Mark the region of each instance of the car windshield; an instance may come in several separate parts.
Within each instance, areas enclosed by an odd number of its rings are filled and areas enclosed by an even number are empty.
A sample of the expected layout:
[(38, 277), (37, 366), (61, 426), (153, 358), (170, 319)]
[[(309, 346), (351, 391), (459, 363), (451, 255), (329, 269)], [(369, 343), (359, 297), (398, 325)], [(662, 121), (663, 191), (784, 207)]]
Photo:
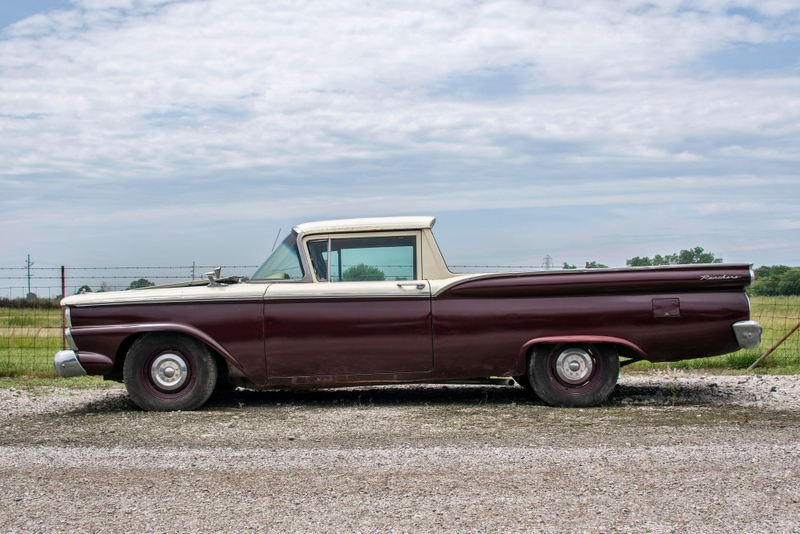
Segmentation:
[(251, 278), (251, 280), (270, 280), (303, 279), (303, 272), (296, 245), (297, 235), (293, 231), (281, 243)]

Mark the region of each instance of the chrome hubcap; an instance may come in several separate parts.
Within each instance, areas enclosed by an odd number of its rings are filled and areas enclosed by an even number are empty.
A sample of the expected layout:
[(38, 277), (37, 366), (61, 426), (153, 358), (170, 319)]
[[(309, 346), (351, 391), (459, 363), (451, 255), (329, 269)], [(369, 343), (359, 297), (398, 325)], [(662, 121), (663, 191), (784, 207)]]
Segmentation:
[(150, 371), (152, 380), (160, 389), (170, 391), (180, 388), (186, 381), (188, 374), (187, 364), (181, 355), (173, 353), (164, 353), (154, 360)]
[(556, 362), (556, 371), (560, 379), (564, 382), (570, 384), (580, 384), (586, 381), (592, 373), (593, 365), (592, 359), (590, 354), (581, 348), (570, 348), (561, 353)]

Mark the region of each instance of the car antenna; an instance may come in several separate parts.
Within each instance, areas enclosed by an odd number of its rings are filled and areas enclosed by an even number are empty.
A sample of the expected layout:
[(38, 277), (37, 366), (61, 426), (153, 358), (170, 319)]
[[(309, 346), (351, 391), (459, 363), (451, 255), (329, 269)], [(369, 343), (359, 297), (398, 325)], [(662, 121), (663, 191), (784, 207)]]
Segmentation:
[(282, 229), (283, 228), (279, 228), (279, 231), (276, 237), (275, 241), (271, 250), (271, 252), (273, 252), (281, 233)]

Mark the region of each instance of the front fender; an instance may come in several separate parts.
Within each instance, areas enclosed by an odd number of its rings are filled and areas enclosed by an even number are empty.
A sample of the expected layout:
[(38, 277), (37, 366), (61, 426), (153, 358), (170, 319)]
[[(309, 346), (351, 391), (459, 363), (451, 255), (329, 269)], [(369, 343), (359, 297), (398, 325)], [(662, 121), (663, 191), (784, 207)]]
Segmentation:
[(192, 336), (205, 343), (238, 369), (244, 372), (243, 365), (220, 344), (203, 331), (188, 325), (177, 323), (149, 323), (143, 324), (99, 326), (73, 327), (70, 331), (76, 345), (81, 351), (86, 350), (105, 355), (112, 359), (116, 359), (117, 350), (125, 339), (134, 334), (153, 332), (178, 332)]

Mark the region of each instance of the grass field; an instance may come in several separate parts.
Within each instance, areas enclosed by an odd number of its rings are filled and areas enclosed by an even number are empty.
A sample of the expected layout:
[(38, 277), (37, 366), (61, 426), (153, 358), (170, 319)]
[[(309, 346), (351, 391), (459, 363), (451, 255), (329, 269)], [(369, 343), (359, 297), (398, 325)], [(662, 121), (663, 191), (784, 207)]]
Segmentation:
[[(54, 376), (52, 359), (54, 354), (63, 347), (61, 310), (35, 308), (25, 309), (0, 307), (0, 376)], [(743, 350), (723, 356), (663, 364), (640, 362), (625, 368), (632, 371), (651, 369), (699, 369), (740, 370), (745, 369), (800, 321), (800, 297), (755, 297), (751, 299), (752, 319), (758, 321), (764, 328), (761, 347), (756, 350)], [(782, 373), (800, 373), (800, 329), (760, 365), (759, 372)]]
[(55, 374), (53, 370), (53, 355), (63, 347), (62, 317), (60, 309), (24, 308), (0, 308), (0, 376), (12, 376), (20, 374), (49, 376)]

